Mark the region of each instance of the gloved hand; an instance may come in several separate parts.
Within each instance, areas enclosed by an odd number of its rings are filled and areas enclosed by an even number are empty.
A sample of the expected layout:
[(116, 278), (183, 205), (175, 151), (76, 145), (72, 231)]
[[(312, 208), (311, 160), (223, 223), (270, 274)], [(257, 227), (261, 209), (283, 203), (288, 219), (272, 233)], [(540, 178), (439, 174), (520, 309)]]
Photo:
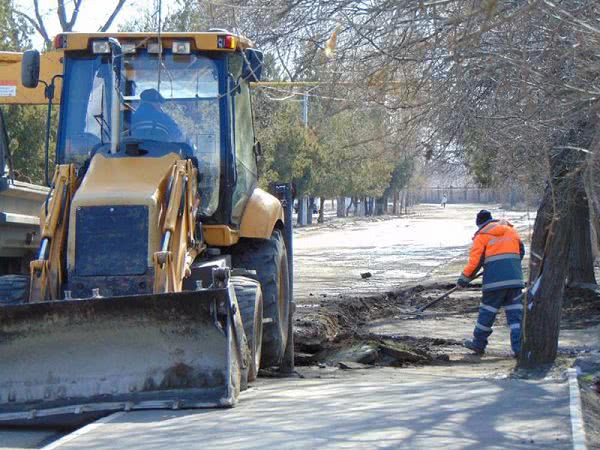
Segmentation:
[(462, 274), (461, 274), (456, 283), (459, 288), (465, 288), (469, 286), (470, 280), (467, 278)]

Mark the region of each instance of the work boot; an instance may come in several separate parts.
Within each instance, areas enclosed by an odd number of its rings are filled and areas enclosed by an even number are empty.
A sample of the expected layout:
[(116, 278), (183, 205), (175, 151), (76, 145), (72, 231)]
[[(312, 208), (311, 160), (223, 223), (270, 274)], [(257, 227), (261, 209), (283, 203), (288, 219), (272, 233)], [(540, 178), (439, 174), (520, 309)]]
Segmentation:
[(467, 339), (463, 341), (463, 346), (468, 349), (473, 351), (473, 352), (478, 355), (482, 355), (486, 352), (483, 348), (477, 347), (473, 341)]

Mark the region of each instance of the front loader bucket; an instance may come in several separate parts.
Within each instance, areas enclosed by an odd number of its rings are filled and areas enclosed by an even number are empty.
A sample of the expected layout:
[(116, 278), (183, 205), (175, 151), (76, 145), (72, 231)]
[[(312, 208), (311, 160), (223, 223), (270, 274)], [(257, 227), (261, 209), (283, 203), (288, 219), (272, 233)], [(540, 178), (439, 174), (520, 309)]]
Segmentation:
[(233, 406), (240, 391), (241, 355), (235, 333), (235, 315), (240, 313), (230, 304), (233, 289), (223, 288), (171, 294), (147, 295), (70, 300), (8, 306), (0, 308), (0, 424), (15, 424), (52, 423), (47, 419), (80, 414), (96, 414), (119, 410), (167, 408), (171, 409)]

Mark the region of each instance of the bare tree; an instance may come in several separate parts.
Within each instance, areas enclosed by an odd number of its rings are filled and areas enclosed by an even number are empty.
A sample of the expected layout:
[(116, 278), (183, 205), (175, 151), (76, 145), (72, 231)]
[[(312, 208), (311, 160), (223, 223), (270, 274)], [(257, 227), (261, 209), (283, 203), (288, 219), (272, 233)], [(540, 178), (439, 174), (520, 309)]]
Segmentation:
[[(50, 48), (52, 44), (52, 40), (48, 33), (45, 19), (40, 10), (39, 0), (32, 0), (33, 4), (34, 12), (33, 16), (24, 12), (15, 9), (15, 14), (25, 19), (40, 35), (43, 39), (46, 47)], [(75, 25), (80, 11), (83, 6), (84, 0), (74, 0), (72, 10), (69, 15), (64, 0), (57, 0), (57, 7), (56, 12), (62, 31), (67, 32), (73, 31)], [(103, 25), (98, 30), (104, 32), (108, 30), (123, 7), (128, 0), (118, 0), (110, 15)]]

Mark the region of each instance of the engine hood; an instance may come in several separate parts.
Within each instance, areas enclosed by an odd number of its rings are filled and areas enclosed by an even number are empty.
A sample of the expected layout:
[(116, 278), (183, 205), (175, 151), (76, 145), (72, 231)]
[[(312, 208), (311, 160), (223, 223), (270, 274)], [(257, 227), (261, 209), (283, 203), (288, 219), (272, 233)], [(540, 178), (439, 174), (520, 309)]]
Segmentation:
[[(161, 206), (163, 197), (167, 188), (168, 181), (173, 165), (181, 157), (173, 152), (161, 157), (126, 157), (98, 154), (94, 156), (86, 173), (74, 196), (70, 209), (67, 264), (69, 271), (74, 267), (77, 230), (77, 212), (84, 208), (99, 206), (142, 206), (147, 208), (148, 226), (148, 246), (147, 267), (152, 266), (151, 256), (160, 246), (160, 237)], [(98, 243), (102, 243), (103, 236), (94, 236)]]

